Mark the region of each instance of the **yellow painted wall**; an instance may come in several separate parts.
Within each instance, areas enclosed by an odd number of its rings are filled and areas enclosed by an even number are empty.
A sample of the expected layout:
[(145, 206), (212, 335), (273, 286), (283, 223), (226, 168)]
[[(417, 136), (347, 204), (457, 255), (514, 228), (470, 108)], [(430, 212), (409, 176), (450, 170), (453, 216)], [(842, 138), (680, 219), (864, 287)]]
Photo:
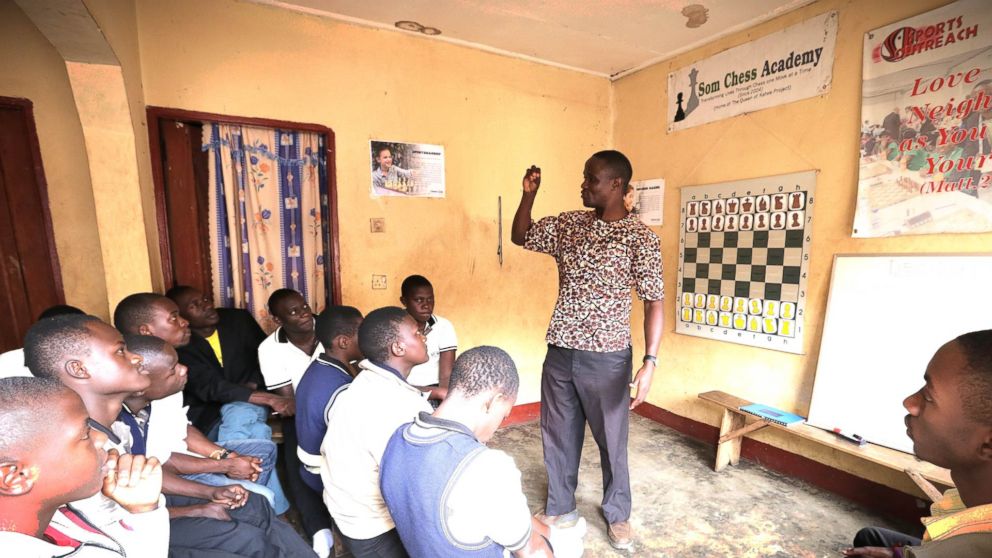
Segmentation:
[(146, 292), (151, 289), (149, 254), (145, 233), (138, 174), (134, 132), (123, 74), (120, 66), (111, 64), (97, 64), (67, 61), (66, 66), (85, 140), (96, 212), (96, 226), (100, 234), (108, 299), (108, 313), (112, 312), (120, 300), (137, 291)]
[[(523, 170), (534, 162), (545, 168), (544, 188), (535, 211), (539, 215), (580, 207), (578, 189), (584, 159), (609, 143), (609, 81), (598, 78), (394, 32), (371, 29), (241, 2), (138, 1), (137, 14), (143, 91), (147, 104), (215, 113), (317, 123), (335, 131), (343, 301), (366, 311), (398, 302), (400, 281), (409, 274), (422, 273), (434, 282), (438, 301), (436, 311), (454, 322), (462, 348), (491, 343), (509, 350), (524, 375), (520, 402), (537, 401), (539, 372), (544, 353), (543, 336), (556, 294), (556, 273), (552, 259), (525, 252), (509, 243), (509, 223), (518, 201)], [(386, 198), (370, 199), (369, 139), (443, 144), (446, 148), (447, 197), (443, 200)], [(504, 196), (504, 265), (497, 264), (497, 196)], [(371, 274), (387, 274), (389, 290), (371, 291)], [(385, 217), (387, 233), (371, 234), (369, 218)]]
[[(161, 264), (151, 168), (151, 164), (142, 79), (135, 3), (131, 0), (85, 0), (85, 4), (118, 59), (123, 77), (135, 146), (137, 171), (141, 196), (141, 213), (135, 215), (143, 217), (144, 240), (145, 246), (141, 247), (140, 238), (136, 250), (147, 251), (148, 255), (142, 265), (148, 267), (152, 289), (163, 291)], [(104, 232), (117, 239), (116, 230)]]
[[(19, 8), (11, 0), (0, 0), (0, 59), (3, 63), (0, 73), (0, 96), (27, 98), (32, 101), (42, 160), (46, 178), (56, 246), (60, 262), (63, 285), (67, 303), (106, 318), (108, 313), (107, 292), (99, 237), (95, 225), (95, 208), (85, 147), (79, 118), (74, 103), (64, 62), (58, 53)], [(46, 249), (42, 243), (38, 249)]]
[[(851, 232), (857, 187), (863, 34), (867, 31), (947, 3), (940, 0), (909, 0), (902, 2), (825, 0), (615, 81), (615, 147), (630, 155), (638, 178), (663, 177), (667, 180), (664, 225), (660, 230), (669, 297), (666, 301), (666, 332), (660, 353), (661, 366), (648, 401), (683, 416), (718, 426), (720, 413), (712, 406), (696, 400), (697, 393), (717, 389), (804, 414), (808, 412), (824, 318), (833, 255), (838, 253), (949, 252), (989, 251), (992, 234), (917, 236), (877, 239), (852, 239)], [(806, 355), (801, 356), (674, 334), (673, 326), (677, 272), (680, 187), (786, 173), (819, 168), (808, 290)], [(827, 95), (712, 123), (667, 135), (667, 73), (732, 47), (836, 8), (840, 14), (832, 89)], [(759, 440), (912, 493), (915, 487), (904, 476), (784, 434), (758, 433)]]

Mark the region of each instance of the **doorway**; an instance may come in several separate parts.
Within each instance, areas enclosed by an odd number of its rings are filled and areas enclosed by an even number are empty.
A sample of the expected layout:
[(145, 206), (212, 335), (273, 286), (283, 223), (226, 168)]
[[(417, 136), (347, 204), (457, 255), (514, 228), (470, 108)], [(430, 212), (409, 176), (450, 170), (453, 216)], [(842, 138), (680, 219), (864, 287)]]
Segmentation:
[(190, 285), (206, 293), (213, 292), (209, 238), (208, 192), (210, 187), (208, 172), (209, 152), (202, 150), (204, 126), (219, 123), (313, 132), (322, 136), (326, 152), (326, 182), (321, 189), (326, 193), (329, 212), (326, 243), (328, 255), (323, 261), (327, 304), (340, 304), (340, 270), (338, 240), (337, 203), (334, 164), (334, 133), (329, 128), (317, 125), (246, 117), (238, 117), (150, 106), (147, 111), (163, 277), (166, 289), (176, 285)]
[(0, 257), (4, 263), (0, 281), (0, 302), (6, 318), (0, 322), (0, 351), (7, 351), (23, 346), (23, 336), (42, 311), (54, 305), (65, 303), (47, 196), (47, 190), (34, 121), (32, 103), (26, 99), (0, 97)]

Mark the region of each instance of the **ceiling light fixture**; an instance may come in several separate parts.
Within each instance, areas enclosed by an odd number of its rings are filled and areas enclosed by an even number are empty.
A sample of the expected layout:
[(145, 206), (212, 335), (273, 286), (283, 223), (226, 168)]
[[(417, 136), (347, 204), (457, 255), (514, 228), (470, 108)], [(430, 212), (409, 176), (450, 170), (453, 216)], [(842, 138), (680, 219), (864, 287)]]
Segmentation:
[(418, 22), (404, 20), (395, 22), (394, 26), (400, 29), (413, 32), (418, 32), (426, 35), (433, 36), (439, 35), (443, 32), (437, 28), (424, 26)]
[(684, 7), (681, 11), (683, 16), (687, 17), (686, 27), (691, 28), (698, 28), (708, 21), (708, 9), (700, 4), (692, 4)]
[(423, 30), (423, 26), (417, 22), (411, 21), (397, 21), (394, 25), (398, 28), (404, 30), (415, 32), (420, 32)]

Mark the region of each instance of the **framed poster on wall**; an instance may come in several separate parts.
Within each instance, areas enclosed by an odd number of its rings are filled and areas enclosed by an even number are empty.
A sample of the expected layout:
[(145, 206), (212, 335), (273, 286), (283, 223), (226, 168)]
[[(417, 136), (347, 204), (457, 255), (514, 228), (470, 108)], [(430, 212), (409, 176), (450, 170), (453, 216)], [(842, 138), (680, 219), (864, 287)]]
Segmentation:
[(868, 32), (864, 39), (860, 161), (857, 201), (853, 237), (876, 237), (918, 234), (959, 233), (992, 231), (992, 153), (990, 123), (992, 119), (992, 10), (987, 0), (963, 0)]

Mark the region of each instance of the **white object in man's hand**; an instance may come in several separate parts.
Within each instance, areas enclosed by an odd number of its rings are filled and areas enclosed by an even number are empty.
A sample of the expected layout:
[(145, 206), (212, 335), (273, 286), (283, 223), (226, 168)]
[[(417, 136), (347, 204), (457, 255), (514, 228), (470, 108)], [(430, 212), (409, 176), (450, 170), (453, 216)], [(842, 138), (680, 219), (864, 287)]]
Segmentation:
[(554, 551), (555, 558), (580, 558), (584, 551), (584, 537), (587, 531), (587, 524), (585, 519), (580, 517), (578, 521), (574, 526), (567, 528), (560, 528), (553, 526), (549, 526), (549, 539)]

